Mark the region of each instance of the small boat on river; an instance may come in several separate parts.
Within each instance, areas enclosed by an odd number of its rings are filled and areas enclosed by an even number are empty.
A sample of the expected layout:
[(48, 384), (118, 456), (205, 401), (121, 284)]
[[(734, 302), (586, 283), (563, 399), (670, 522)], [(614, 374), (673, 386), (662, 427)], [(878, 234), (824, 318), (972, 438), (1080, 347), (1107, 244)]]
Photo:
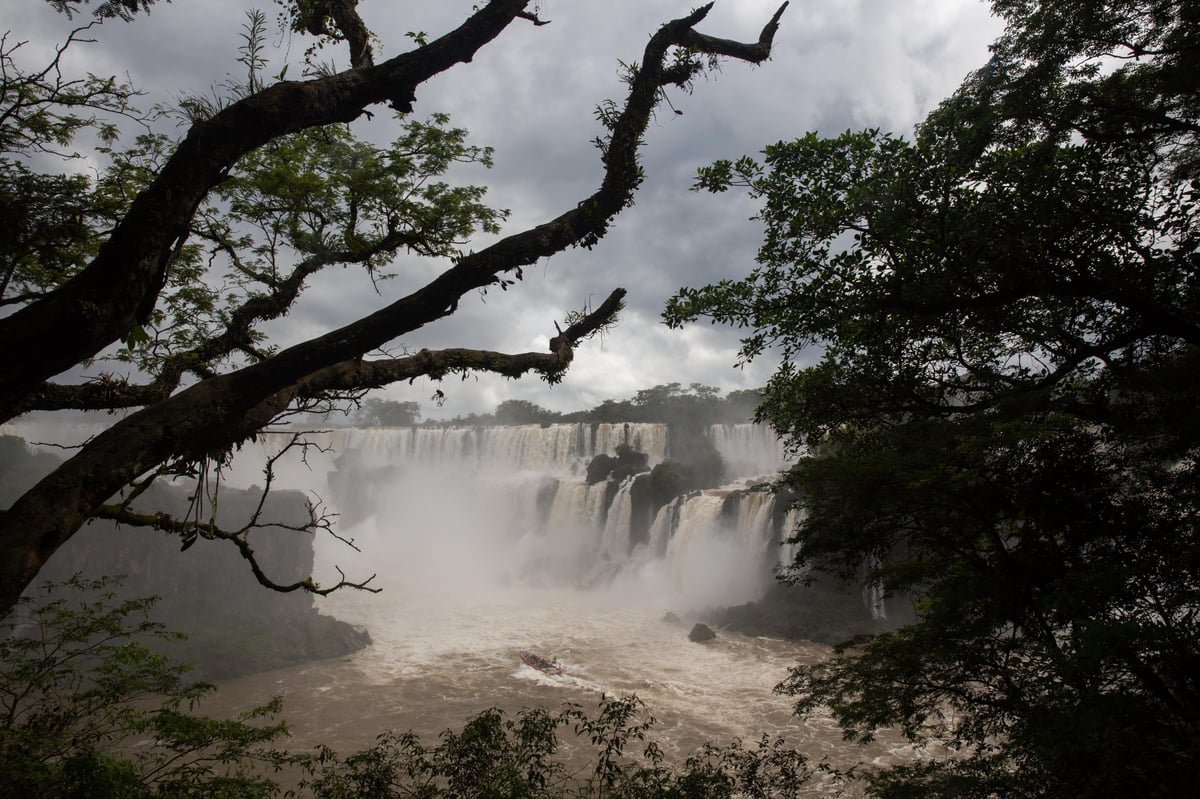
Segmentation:
[(552, 660), (548, 660), (538, 655), (522, 649), (519, 653), (520, 659), (527, 665), (541, 672), (552, 675), (560, 675), (565, 672), (556, 659)]

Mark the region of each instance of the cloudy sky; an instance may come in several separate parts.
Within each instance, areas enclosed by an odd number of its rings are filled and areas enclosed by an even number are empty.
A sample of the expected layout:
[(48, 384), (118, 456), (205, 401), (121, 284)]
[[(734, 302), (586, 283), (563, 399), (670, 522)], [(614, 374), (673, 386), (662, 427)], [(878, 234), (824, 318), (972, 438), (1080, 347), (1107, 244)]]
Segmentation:
[[(652, 123), (643, 155), (647, 176), (633, 207), (623, 212), (596, 249), (569, 251), (537, 264), (514, 289), (469, 297), (456, 315), (396, 343), (409, 348), (465, 346), (511, 351), (542, 350), (565, 311), (600, 302), (616, 285), (629, 289), (628, 306), (615, 330), (582, 346), (563, 384), (551, 388), (536, 378), (517, 381), (486, 377), (442, 384), (448, 398), (440, 409), (429, 400), (435, 386), (427, 381), (387, 389), (387, 398), (418, 401), (429, 418), (488, 411), (505, 398), (525, 399), (554, 410), (588, 409), (606, 398), (630, 398), (638, 389), (664, 383), (704, 383), (727, 391), (761, 385), (772, 370), (769, 361), (736, 369), (737, 333), (703, 324), (676, 332), (659, 322), (665, 300), (678, 288), (746, 274), (762, 232), (750, 219), (755, 206), (736, 194), (704, 195), (688, 191), (697, 167), (717, 159), (757, 153), (764, 145), (814, 130), (827, 134), (870, 126), (904, 133), (987, 57), (986, 47), (1001, 30), (984, 3), (973, 0), (793, 0), (783, 17), (772, 60), (756, 68), (736, 61), (696, 85), (694, 94), (670, 93), (677, 115), (667, 109)], [(455, 173), (458, 181), (487, 184), (491, 204), (512, 210), (506, 233), (540, 223), (575, 205), (598, 186), (601, 164), (591, 140), (600, 132), (592, 111), (604, 99), (623, 99), (617, 60), (638, 61), (647, 38), (662, 23), (690, 12), (694, 0), (541, 0), (539, 13), (552, 24), (537, 27), (519, 20), (469, 63), (437, 77), (418, 90), (415, 115), (448, 112), (455, 125), (470, 129), (474, 143), (494, 146), (496, 167)], [(96, 43), (73, 50), (68, 68), (128, 76), (156, 102), (209, 91), (231, 77), (247, 4), (230, 0), (176, 0), (129, 24), (109, 22), (94, 32)], [(413, 260), (397, 262), (398, 276), (377, 297), (368, 280), (343, 271), (316, 282), (296, 310), (271, 330), (282, 344), (327, 331), (414, 289), (445, 265)], [(360, 11), (378, 37), (377, 62), (408, 48), (408, 30), (440, 36), (472, 12), (472, 0), (360, 0)], [(719, 0), (699, 31), (726, 38), (753, 40), (778, 5), (777, 0)], [(33, 46), (49, 46), (71, 26), (39, 0), (20, 0), (27, 15), (8, 15), (7, 26)], [(307, 41), (282, 36), (272, 27), (272, 69), (300, 60)], [(363, 137), (386, 142), (391, 122), (386, 111), (352, 128)], [(257, 7), (274, 16), (275, 4), (261, 0)]]

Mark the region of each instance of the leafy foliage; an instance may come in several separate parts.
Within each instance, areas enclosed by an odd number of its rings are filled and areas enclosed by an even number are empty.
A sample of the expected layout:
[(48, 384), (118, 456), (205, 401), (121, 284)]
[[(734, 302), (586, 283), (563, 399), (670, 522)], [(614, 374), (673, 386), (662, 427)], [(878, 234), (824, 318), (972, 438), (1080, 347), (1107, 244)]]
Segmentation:
[(806, 580), (810, 563), (849, 582), (873, 582), (915, 603), (918, 621), (897, 631), (852, 643), (830, 662), (795, 670), (779, 688), (796, 696), (801, 713), (828, 706), (851, 737), (868, 739), (881, 727), (896, 727), (913, 741), (948, 745), (949, 758), (868, 771), (868, 789), (879, 796), (1171, 796), (1185, 793), (1200, 760), (1200, 645), (1198, 545), (1200, 433), (1194, 421), (1200, 314), (1197, 273), (1196, 92), (1200, 85), (1189, 41), (1196, 15), (1183, 4), (1047, 2), (995, 2), (1010, 25), (989, 62), (925, 120), (911, 140), (868, 130), (823, 139), (815, 134), (766, 147), (763, 158), (722, 161), (700, 171), (696, 187), (718, 192), (741, 186), (763, 201), (764, 242), (750, 276), (676, 294), (664, 314), (671, 325), (706, 317), (746, 328), (742, 357), (782, 356), (758, 412), (807, 454), (786, 479), (806, 513), (796, 533), (801, 555), (789, 579)]
[[(158, 0), (101, 0), (92, 10), (93, 15), (98, 19), (118, 18), (129, 22), (138, 11), (150, 13), (150, 6)], [(78, 6), (85, 6), (89, 4), (89, 0), (47, 0), (54, 9), (70, 18), (81, 10)]]
[[(190, 241), (174, 249), (159, 303), (106, 359), (132, 365), (157, 379), (160, 395), (171, 392), (187, 372), (202, 379), (222, 369), (270, 356), (258, 326), (289, 311), (313, 274), (332, 266), (362, 266), (374, 280), (390, 280), (397, 252), (453, 258), (475, 230), (496, 233), (508, 212), (483, 205), (485, 187), (452, 185), (439, 178), (455, 163), (492, 165), (492, 149), (468, 144), (466, 130), (450, 127), (447, 114), (434, 114), (428, 121), (402, 120), (400, 135), (382, 149), (353, 136), (344, 124), (315, 128), (275, 139), (243, 158), (195, 214)], [(168, 112), (164, 108), (147, 117), (132, 105), (138, 94), (127, 86), (97, 79), (63, 79), (57, 61), (79, 37), (73, 35), (41, 72), (22, 69), (15, 59), (20, 46), (0, 42), (0, 110), (11, 106), (13, 112), (0, 114), (0, 150), (15, 153), (69, 146), (80, 132), (98, 128), (105, 167), (94, 180), (84, 173), (42, 176), (16, 160), (0, 159), (0, 208), (14, 224), (0, 247), (0, 305), (21, 305), (55, 290), (86, 266), (137, 196), (153, 181), (178, 143), (171, 135), (147, 129), (122, 146), (109, 119), (122, 116), (149, 120)], [(246, 78), (224, 85), (225, 97), (183, 99), (182, 109), (191, 119), (207, 119), (234, 99), (248, 97), (263, 88), (265, 23), (261, 12), (249, 12), (239, 51)], [(119, 392), (87, 407), (121, 405)], [(145, 403), (144, 395), (130, 394), (129, 403)]]
[(73, 30), (44, 65), (28, 68), (22, 63), (20, 50), (28, 42), (11, 40), (8, 31), (0, 37), (0, 152), (7, 156), (46, 153), (73, 156), (75, 152), (68, 150), (79, 132), (91, 129), (101, 141), (112, 141), (119, 132), (115, 121), (123, 118), (144, 119), (133, 103), (139, 93), (128, 84), (90, 74), (83, 77), (67, 77), (62, 70), (62, 57), (73, 44), (83, 41), (85, 27)]
[(495, 424), (506, 425), (544, 424), (553, 422), (557, 415), (531, 402), (524, 400), (505, 400), (499, 404), (494, 412)]
[(118, 580), (89, 581), (76, 578), (63, 585), (46, 584), (37, 596), (29, 597), (6, 619), (0, 649), (0, 778), (3, 795), (28, 797), (273, 796), (278, 792), (272, 782), (251, 770), (252, 763), (274, 767), (289, 758), (266, 747), (287, 733), (284, 723), (271, 720), (282, 707), (278, 699), (244, 713), (234, 720), (220, 721), (191, 714), (196, 702), (215, 689), (212, 685), (185, 681), (187, 668), (152, 653), (143, 642), (148, 637), (174, 637), (149, 617), (156, 600), (145, 598), (121, 599)]
[(370, 426), (408, 426), (415, 425), (420, 417), (421, 413), (419, 404), (411, 401), (393, 401), (376, 398), (370, 398), (365, 400), (357, 417), (358, 423)]
[[(490, 149), (467, 145), (465, 130), (448, 127), (449, 117), (436, 114), (429, 122), (407, 121), (400, 136), (383, 150), (353, 137), (343, 125), (317, 129), (277, 139), (247, 156), (197, 215), (192, 232), (198, 242), (177, 251), (166, 291), (144, 328), (145, 336), (129, 340), (114, 357), (169, 381), (182, 369), (205, 376), (237, 355), (255, 362), (270, 354), (257, 325), (288, 311), (312, 275), (331, 266), (361, 266), (377, 281), (394, 277), (391, 265), (401, 249), (429, 257), (455, 257), (465, 239), (478, 229), (496, 233), (507, 212), (489, 208), (481, 202), (487, 189), (477, 186), (455, 187), (435, 179), (456, 162), (491, 164)], [(109, 196), (119, 192), (128, 202), (154, 175), (173, 143), (161, 136), (144, 135), (127, 151), (110, 153), (115, 161), (99, 187)], [(225, 270), (218, 283), (212, 269), (220, 264)]]
[[(374, 747), (343, 758), (323, 747), (315, 758), (312, 777), (304, 785), (316, 799), (347, 799), (353, 797), (384, 799), (476, 796), (500, 799), (535, 799), (542, 797), (594, 797), (664, 799), (779, 796), (794, 791), (812, 776), (805, 759), (778, 739), (763, 738), (752, 750), (737, 742), (721, 747), (708, 745), (688, 759), (679, 771), (667, 767), (659, 746), (647, 737), (654, 724), (637, 697), (619, 698), (602, 697), (595, 716), (573, 703), (554, 715), (542, 709), (528, 709), (509, 720), (497, 709), (487, 709), (468, 722), (460, 732), (444, 731), (439, 744), (428, 748), (413, 734), (384, 733)], [(560, 755), (559, 728), (570, 728), (595, 764), (583, 778), (570, 772)], [(640, 756), (627, 750), (641, 746)]]

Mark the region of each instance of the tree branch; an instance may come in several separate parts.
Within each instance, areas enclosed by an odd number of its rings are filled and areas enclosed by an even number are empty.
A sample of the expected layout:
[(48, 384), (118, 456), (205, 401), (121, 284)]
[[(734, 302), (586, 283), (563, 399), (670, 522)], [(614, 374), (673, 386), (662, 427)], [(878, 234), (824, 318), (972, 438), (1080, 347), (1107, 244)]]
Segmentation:
[[(702, 53), (715, 46), (705, 38), (694, 40), (688, 32), (708, 11), (704, 10), (663, 25), (647, 44), (642, 68), (631, 78), (628, 99), (612, 127), (612, 139), (603, 157), (604, 175), (599, 190), (559, 217), (464, 257), (421, 289), (340, 329), (283, 350), (267, 360), (227, 374), (211, 377), (116, 423), (18, 499), (0, 519), (0, 607), (9, 607), (51, 554), (121, 487), (168, 460), (219, 457), (270, 419), (316, 375), (382, 347), (395, 338), (454, 312), (463, 294), (502, 281), (504, 275), (572, 246), (592, 246), (603, 236), (611, 219), (630, 203), (642, 176), (636, 152), (664, 85), (680, 76), (664, 69), (670, 47), (690, 46)], [(378, 97), (387, 87), (409, 87), (471, 53), (503, 28), (525, 4), (494, 0), (455, 32), (409, 54), (377, 67), (360, 69), (311, 84), (277, 84), (195, 127), (154, 185), (169, 190), (168, 172), (182, 181), (181, 194), (198, 203), (222, 160), (214, 155), (244, 148), (250, 133), (239, 126), (251, 123), (282, 132), (358, 114), (364, 98)], [(137, 280), (109, 275), (121, 291), (152, 302), (155, 294), (136, 284), (159, 276), (147, 259), (165, 259), (172, 241), (185, 230), (192, 210), (147, 190), (129, 213), (147, 223), (151, 199), (173, 207), (163, 225), (174, 232), (154, 246), (128, 241), (133, 229), (120, 227), (97, 261), (125, 252)], [(43, 341), (8, 337), (4, 330), (30, 331), (13, 323), (14, 316), (0, 321), (0, 348), (23, 350), (7, 360), (0, 356), (0, 407), (29, 390), (29, 377), (46, 370), (13, 366), (38, 360), (22, 357), (36, 343), (40, 355)], [(81, 320), (62, 318), (44, 330), (52, 360), (71, 365), (80, 348), (62, 342)], [(113, 286), (103, 286), (76, 312), (96, 314), (95, 303), (106, 298), (130, 311), (123, 295), (112, 299)], [(573, 342), (572, 337), (597, 329), (605, 315), (598, 311), (589, 321), (555, 338), (556, 347)], [(568, 348), (557, 353), (547, 377), (561, 375)], [(239, 131), (231, 140), (212, 126), (219, 120)], [(291, 109), (300, 123), (275, 117)], [(94, 264), (84, 272), (94, 277), (106, 272)], [(704, 67), (693, 59), (688, 68), (697, 73)], [(283, 106), (262, 105), (268, 95)], [(149, 238), (160, 235), (156, 229), (140, 231)]]
[(185, 540), (198, 534), (204, 537), (231, 542), (247, 562), (257, 581), (263, 586), (277, 592), (286, 593), (302, 590), (322, 597), (343, 588), (351, 588), (377, 593), (383, 590), (369, 585), (377, 575), (373, 574), (367, 579), (357, 582), (348, 580), (340, 567), (335, 566), (340, 578), (337, 583), (323, 587), (310, 576), (291, 583), (278, 583), (270, 578), (259, 563), (244, 531), (228, 531), (211, 524), (206, 524), (191, 520), (178, 520), (165, 513), (142, 514), (120, 505), (102, 505), (95, 510), (94, 517), (133, 527), (149, 528), (179, 536)]
[(356, 10), (357, 0), (328, 0), (329, 14), (349, 45), (351, 65), (355, 68), (374, 66), (373, 54), (369, 43), (370, 33)]
[(451, 373), (488, 372), (515, 379), (532, 372), (540, 373), (545, 380), (552, 384), (559, 382), (573, 359), (575, 346), (613, 323), (624, 305), (625, 289), (618, 288), (598, 307), (550, 340), (548, 353), (525, 353), (511, 354), (475, 349), (422, 350), (412, 356), (375, 360), (351, 359), (317, 371), (265, 400), (246, 414), (230, 432), (241, 438), (249, 436), (276, 418), (292, 405), (320, 400), (331, 393), (340, 395), (422, 377), (438, 380)]
[[(789, 3), (784, 1), (761, 31), (758, 41), (754, 43), (743, 43), (709, 36), (697, 32), (689, 27), (680, 44), (704, 53), (729, 57), (753, 63), (760, 63), (770, 57), (774, 37), (778, 29), (780, 20)], [(692, 15), (699, 14), (702, 19), (714, 5), (710, 2)]]
[[(529, 0), (492, 0), (453, 32), (375, 67), (363, 67), (305, 82), (283, 81), (234, 103), (208, 119), (196, 123), (152, 183), (140, 193), (91, 263), (58, 290), (0, 320), (0, 421), (12, 418), (12, 403), (50, 377), (99, 352), (148, 317), (163, 285), (173, 245), (187, 236), (189, 224), (202, 200), (241, 156), (279, 136), (312, 127), (354, 120), (370, 105), (386, 101), (400, 111), (411, 111), (417, 86), (458, 63), (470, 62), (476, 52), (500, 33)], [(39, 358), (24, 357), (36, 349)]]
[(287, 313), (301, 293), (307, 278), (329, 265), (367, 262), (376, 255), (416, 243), (411, 234), (394, 231), (365, 249), (357, 251), (331, 251), (313, 255), (300, 262), (286, 278), (274, 282), (273, 293), (252, 296), (231, 312), (226, 329), (192, 349), (167, 356), (154, 382), (138, 385), (106, 373), (85, 383), (72, 385), (44, 383), (13, 404), (15, 416), (34, 410), (103, 410), (143, 407), (169, 397), (178, 387), (185, 372), (192, 371), (202, 378), (211, 376), (203, 367), (236, 351), (251, 352), (253, 341), (251, 335), (255, 323), (278, 318)]

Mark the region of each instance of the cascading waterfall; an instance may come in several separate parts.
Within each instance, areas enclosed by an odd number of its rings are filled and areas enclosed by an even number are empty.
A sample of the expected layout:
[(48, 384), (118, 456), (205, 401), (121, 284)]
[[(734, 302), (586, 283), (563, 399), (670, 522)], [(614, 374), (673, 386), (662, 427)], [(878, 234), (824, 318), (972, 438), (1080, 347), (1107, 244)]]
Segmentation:
[[(323, 743), (345, 753), (372, 745), (383, 730), (415, 730), (428, 742), (489, 705), (512, 717), (524, 707), (556, 708), (563, 700), (590, 707), (598, 696), (638, 694), (663, 721), (656, 737), (669, 757), (680, 761), (703, 742), (779, 734), (808, 754), (837, 764), (841, 735), (827, 719), (795, 720), (789, 700), (770, 691), (787, 668), (828, 656), (821, 646), (719, 632), (713, 645), (696, 645), (686, 635), (691, 622), (712, 618), (705, 609), (754, 601), (768, 584), (795, 519), (763, 485), (782, 464), (781, 448), (761, 429), (715, 428), (706, 442), (694, 437), (675, 449), (705, 456), (707, 442), (723, 455), (725, 486), (668, 497), (648, 470), (674, 458), (666, 425), (572, 425), (568, 426), (339, 429), (306, 435), (317, 447), (281, 455), (275, 486), (314, 492), (338, 514), (336, 532), (361, 547), (361, 555), (328, 536), (316, 536), (318, 582), (336, 579), (335, 563), (353, 580), (376, 575), (381, 594), (340, 591), (320, 600), (321, 611), (370, 630), (373, 645), (351, 657), (319, 662), (224, 683), (207, 711), (218, 717), (239, 713), (286, 686), (288, 716), (296, 722), (290, 744), (298, 751)], [(267, 432), (241, 448), (222, 478), (234, 487), (262, 486), (264, 457), (278, 454), (292, 436)], [(99, 431), (97, 424), (74, 428), (17, 424), (0, 429), (36, 441), (70, 444)], [(589, 464), (598, 454), (614, 455), (622, 443), (649, 457), (620, 459), (606, 478), (588, 483)], [(551, 678), (520, 663), (521, 648), (561, 658), (568, 673)], [(667, 609), (683, 619), (683, 626), (664, 622)], [(768, 451), (755, 454), (755, 440)]]
[(672, 533), (678, 528), (681, 499), (676, 499), (659, 509), (649, 529), (647, 552), (654, 557), (661, 557), (665, 555)]
[(580, 474), (591, 458), (600, 453), (613, 453), (618, 445), (624, 444), (648, 455), (651, 467), (665, 458), (667, 446), (667, 425), (653, 424), (610, 423), (594, 424), (578, 423), (545, 425), (451, 427), (353, 428), (333, 430), (327, 433), (329, 446), (340, 452), (356, 452), (369, 460), (411, 461), (429, 467), (449, 465), (487, 470), (538, 470), (558, 475)]
[[(592, 587), (619, 579), (680, 594), (680, 609), (749, 601), (761, 594), (779, 560), (781, 533), (770, 492), (746, 488), (752, 477), (766, 477), (786, 465), (782, 446), (768, 428), (752, 424), (712, 426), (707, 436), (724, 461), (727, 486), (677, 497), (661, 508), (638, 504), (638, 481), (649, 473), (586, 483), (587, 464), (599, 454), (614, 455), (621, 444), (646, 455), (645, 470), (670, 458), (670, 430), (666, 424), (581, 423), (517, 426), (343, 428), (304, 434), (321, 449), (308, 451), (303, 461), (293, 452), (277, 463), (277, 485), (313, 491), (340, 515), (338, 533), (355, 541), (365, 554), (365, 568), (411, 585), (434, 585), (465, 590), (494, 583), (561, 584)], [(224, 479), (239, 488), (262, 482), (263, 457), (279, 453), (292, 434), (264, 433), (243, 447)], [(39, 425), (34, 429), (5, 430), (36, 440), (63, 443), (65, 435), (80, 440), (97, 431)], [(327, 563), (353, 564), (354, 554), (319, 544), (317, 556)]]
[(649, 471), (586, 483), (588, 463), (599, 454), (613, 456), (621, 444), (647, 455), (645, 470), (670, 458), (669, 427), (661, 424), (579, 424), (496, 427), (406, 428), (332, 431), (326, 443), (339, 453), (330, 460), (331, 502), (349, 519), (371, 517), (370, 528), (355, 536), (368, 552), (379, 553), (392, 569), (418, 568), (408, 579), (428, 579), (432, 574), (449, 584), (477, 586), (489, 580), (568, 584), (590, 588), (619, 579), (679, 595), (679, 608), (747, 602), (761, 595), (778, 560), (780, 536), (771, 493), (746, 487), (748, 477), (767, 476), (782, 464), (782, 449), (772, 435), (753, 425), (720, 425), (708, 431), (715, 449), (729, 455), (728, 486), (675, 498), (663, 508), (649, 507), (639, 496), (639, 481), (649, 477)]
[[(672, 585), (676, 592), (686, 597), (692, 597), (702, 590), (707, 594), (727, 579), (738, 577), (725, 570), (730, 565), (721, 557), (733, 554), (736, 543), (722, 533), (719, 522), (725, 499), (722, 495), (702, 493), (686, 498), (680, 508), (677, 527), (667, 546), (667, 561), (670, 565)], [(714, 605), (719, 603), (718, 597), (707, 596)]]
[[(879, 621), (887, 619), (887, 607), (886, 602), (887, 596), (881, 581), (876, 579), (867, 581), (862, 589), (864, 604), (870, 612), (873, 619)], [(881, 565), (880, 559), (876, 556), (870, 559), (865, 567), (868, 571), (876, 569)]]
[(781, 553), (780, 564), (786, 568), (792, 565), (800, 553), (800, 544), (787, 541), (794, 533), (803, 517), (803, 512), (795, 508), (789, 508), (784, 516), (781, 531)]
[(635, 480), (631, 477), (625, 479), (620, 485), (607, 513), (599, 548), (599, 554), (603, 559), (619, 562), (627, 558), (630, 553), (632, 510), (632, 487)]
[(709, 438), (722, 457), (730, 472), (739, 476), (758, 476), (771, 474), (787, 467), (789, 462), (783, 443), (769, 426), (757, 424), (717, 424), (709, 427)]

